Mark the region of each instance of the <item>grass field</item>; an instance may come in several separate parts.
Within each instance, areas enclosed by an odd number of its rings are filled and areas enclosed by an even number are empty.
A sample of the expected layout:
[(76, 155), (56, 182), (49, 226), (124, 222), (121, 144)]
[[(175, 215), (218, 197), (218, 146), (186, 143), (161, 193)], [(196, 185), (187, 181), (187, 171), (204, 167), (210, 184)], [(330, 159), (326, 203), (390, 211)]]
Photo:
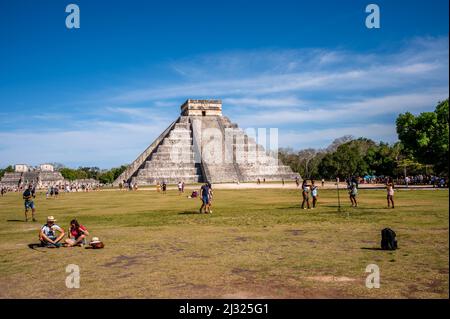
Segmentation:
[[(449, 190), (396, 191), (396, 209), (386, 209), (385, 191), (359, 190), (360, 208), (350, 209), (348, 199), (343, 196), (344, 212), (337, 213), (336, 192), (331, 190), (321, 190), (319, 208), (312, 210), (299, 209), (300, 193), (296, 190), (274, 189), (216, 190), (212, 216), (197, 214), (201, 201), (180, 196), (174, 189), (165, 195), (150, 191), (125, 192), (113, 191), (61, 194), (59, 198), (46, 200), (42, 193), (36, 199), (38, 223), (23, 222), (23, 202), (19, 193), (9, 193), (0, 199), (0, 297), (7, 298), (449, 298)], [(69, 221), (75, 217), (88, 228), (92, 235), (100, 237), (106, 245), (104, 250), (76, 248), (47, 249), (43, 248), (30, 249), (27, 245), (38, 242), (38, 229), (48, 215), (55, 215), (58, 224), (67, 230)], [(400, 249), (392, 252), (379, 250), (380, 232), (383, 227), (391, 227), (397, 232)], [(81, 289), (68, 289), (65, 285), (67, 264), (78, 264), (81, 272)], [(369, 289), (365, 287), (366, 267), (370, 263), (380, 267), (381, 285), (380, 289)]]

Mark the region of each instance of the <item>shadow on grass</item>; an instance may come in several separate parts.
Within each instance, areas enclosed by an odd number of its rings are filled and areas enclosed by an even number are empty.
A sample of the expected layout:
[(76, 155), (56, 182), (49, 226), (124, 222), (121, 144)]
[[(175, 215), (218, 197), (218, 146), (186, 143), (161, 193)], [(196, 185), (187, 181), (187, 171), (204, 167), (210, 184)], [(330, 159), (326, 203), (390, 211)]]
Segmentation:
[[(366, 250), (380, 251), (393, 252), (396, 250), (386, 250), (379, 247), (361, 247), (361, 249)], [(398, 251), (398, 248), (397, 249)]]
[(24, 220), (12, 219), (8, 220), (5, 221), (9, 222), (26, 222)]
[(40, 243), (31, 243), (33, 244), (28, 244), (28, 247), (33, 250), (36, 251), (44, 253), (47, 251), (35, 249), (38, 248), (43, 248)]
[(275, 208), (279, 210), (290, 209), (300, 209), (301, 207), (301, 205), (299, 205), (297, 206), (281, 207), (280, 207)]
[(186, 215), (193, 214), (200, 214), (200, 212), (198, 211), (186, 211), (178, 213), (179, 215), (183, 215), (188, 214)]

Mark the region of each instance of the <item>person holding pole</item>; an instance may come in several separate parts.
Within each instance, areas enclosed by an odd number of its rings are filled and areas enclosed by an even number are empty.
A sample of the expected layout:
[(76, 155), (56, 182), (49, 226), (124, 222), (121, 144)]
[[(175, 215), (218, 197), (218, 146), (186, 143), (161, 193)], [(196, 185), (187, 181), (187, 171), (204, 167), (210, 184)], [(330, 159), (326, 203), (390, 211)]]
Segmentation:
[(315, 184), (314, 180), (311, 180), (311, 185), (312, 203), (312, 208), (315, 208), (317, 203), (318, 193), (318, 186), (316, 185)]

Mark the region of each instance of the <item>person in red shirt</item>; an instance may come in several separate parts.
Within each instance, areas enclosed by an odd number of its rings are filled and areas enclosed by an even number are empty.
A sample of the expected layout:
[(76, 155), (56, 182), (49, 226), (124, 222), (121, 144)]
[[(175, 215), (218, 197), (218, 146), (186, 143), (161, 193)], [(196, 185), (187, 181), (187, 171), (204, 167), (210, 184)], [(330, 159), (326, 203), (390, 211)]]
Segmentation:
[(80, 224), (79, 223), (76, 219), (73, 219), (70, 223), (70, 229), (68, 235), (69, 238), (65, 240), (66, 243), (68, 247), (76, 246), (81, 245), (86, 243), (86, 238), (89, 234), (89, 233), (86, 227)]

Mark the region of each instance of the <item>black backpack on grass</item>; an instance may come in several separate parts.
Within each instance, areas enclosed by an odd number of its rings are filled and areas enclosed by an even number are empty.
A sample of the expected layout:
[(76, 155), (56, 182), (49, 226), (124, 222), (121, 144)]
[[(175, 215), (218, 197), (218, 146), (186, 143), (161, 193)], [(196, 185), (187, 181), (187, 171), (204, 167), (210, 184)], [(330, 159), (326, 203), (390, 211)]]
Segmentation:
[(389, 228), (386, 228), (381, 231), (382, 238), (381, 243), (381, 249), (384, 250), (395, 250), (397, 249), (397, 245), (396, 234), (393, 230)]

